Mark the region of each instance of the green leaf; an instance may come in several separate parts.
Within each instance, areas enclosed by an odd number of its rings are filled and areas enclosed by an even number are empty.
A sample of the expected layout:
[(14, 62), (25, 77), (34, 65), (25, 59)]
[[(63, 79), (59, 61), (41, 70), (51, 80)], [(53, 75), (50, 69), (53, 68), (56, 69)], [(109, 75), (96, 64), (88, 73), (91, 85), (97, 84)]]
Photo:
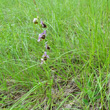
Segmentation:
[(92, 82), (88, 82), (88, 86), (91, 87), (92, 86)]
[(87, 105), (89, 105), (89, 103), (87, 99), (83, 99), (83, 102)]
[(99, 95), (95, 97), (94, 101), (95, 101), (101, 98), (101, 95)]

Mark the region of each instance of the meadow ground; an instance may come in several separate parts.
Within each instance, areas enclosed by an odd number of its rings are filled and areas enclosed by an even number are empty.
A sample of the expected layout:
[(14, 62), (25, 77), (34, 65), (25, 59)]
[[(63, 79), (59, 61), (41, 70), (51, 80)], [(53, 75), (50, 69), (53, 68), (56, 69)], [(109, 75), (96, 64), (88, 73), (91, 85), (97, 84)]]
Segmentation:
[[(0, 0), (0, 110), (110, 110), (110, 0)], [(38, 35), (46, 29), (42, 29), (39, 21), (38, 25), (33, 23), (33, 18), (37, 18), (35, 17), (39, 16), (39, 20), (42, 19), (47, 26), (46, 30), (47, 34), (46, 39), (38, 42)], [(50, 46), (50, 50), (46, 53), (50, 56), (45, 63), (41, 65), (41, 61), (40, 60), (45, 50), (45, 41), (48, 41), (48, 45)]]

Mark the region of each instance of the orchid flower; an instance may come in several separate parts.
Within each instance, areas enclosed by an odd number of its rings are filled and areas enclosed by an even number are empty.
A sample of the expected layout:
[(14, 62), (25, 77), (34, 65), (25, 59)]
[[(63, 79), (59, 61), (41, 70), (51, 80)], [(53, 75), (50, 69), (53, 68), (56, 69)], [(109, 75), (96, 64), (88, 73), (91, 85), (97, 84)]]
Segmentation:
[(38, 43), (39, 41), (40, 43), (41, 39), (45, 39), (46, 35), (46, 30), (44, 30), (44, 32), (40, 34), (39, 33)]

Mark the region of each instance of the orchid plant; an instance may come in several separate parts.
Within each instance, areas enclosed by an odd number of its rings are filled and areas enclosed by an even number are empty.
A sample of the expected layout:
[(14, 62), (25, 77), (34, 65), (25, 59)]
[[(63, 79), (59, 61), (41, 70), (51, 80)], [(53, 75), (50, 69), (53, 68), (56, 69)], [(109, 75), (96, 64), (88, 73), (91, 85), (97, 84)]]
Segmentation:
[[(50, 48), (47, 43), (47, 42), (45, 42), (45, 46), (46, 50), (43, 55), (41, 59), (41, 64), (44, 64), (45, 62), (49, 57), (47, 54), (47, 50), (50, 50)], [(46, 32), (46, 30), (44, 30), (41, 34), (40, 33), (37, 41), (39, 42), (45, 39), (47, 35)], [(41, 23), (40, 23), (42, 28), (47, 28), (47, 26), (41, 19)], [(33, 21), (34, 24), (38, 24), (39, 22), (38, 21), (38, 17), (36, 18), (34, 18)]]

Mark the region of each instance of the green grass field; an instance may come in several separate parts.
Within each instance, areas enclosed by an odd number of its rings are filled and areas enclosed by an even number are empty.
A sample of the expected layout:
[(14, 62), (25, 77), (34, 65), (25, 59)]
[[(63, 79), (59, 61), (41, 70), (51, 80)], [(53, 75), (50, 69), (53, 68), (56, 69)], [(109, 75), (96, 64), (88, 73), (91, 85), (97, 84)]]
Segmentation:
[[(0, 110), (110, 110), (110, 0), (0, 0)], [(41, 28), (40, 23), (41, 18), (47, 26), (46, 30), (47, 34), (46, 39), (39, 42), (37, 41), (40, 33), (42, 33), (45, 29)], [(41, 58), (44, 53), (45, 49), (45, 44), (46, 40), (51, 49), (46, 53), (50, 56), (45, 63), (41, 65)], [(33, 24), (33, 19), (39, 16), (39, 24)]]

